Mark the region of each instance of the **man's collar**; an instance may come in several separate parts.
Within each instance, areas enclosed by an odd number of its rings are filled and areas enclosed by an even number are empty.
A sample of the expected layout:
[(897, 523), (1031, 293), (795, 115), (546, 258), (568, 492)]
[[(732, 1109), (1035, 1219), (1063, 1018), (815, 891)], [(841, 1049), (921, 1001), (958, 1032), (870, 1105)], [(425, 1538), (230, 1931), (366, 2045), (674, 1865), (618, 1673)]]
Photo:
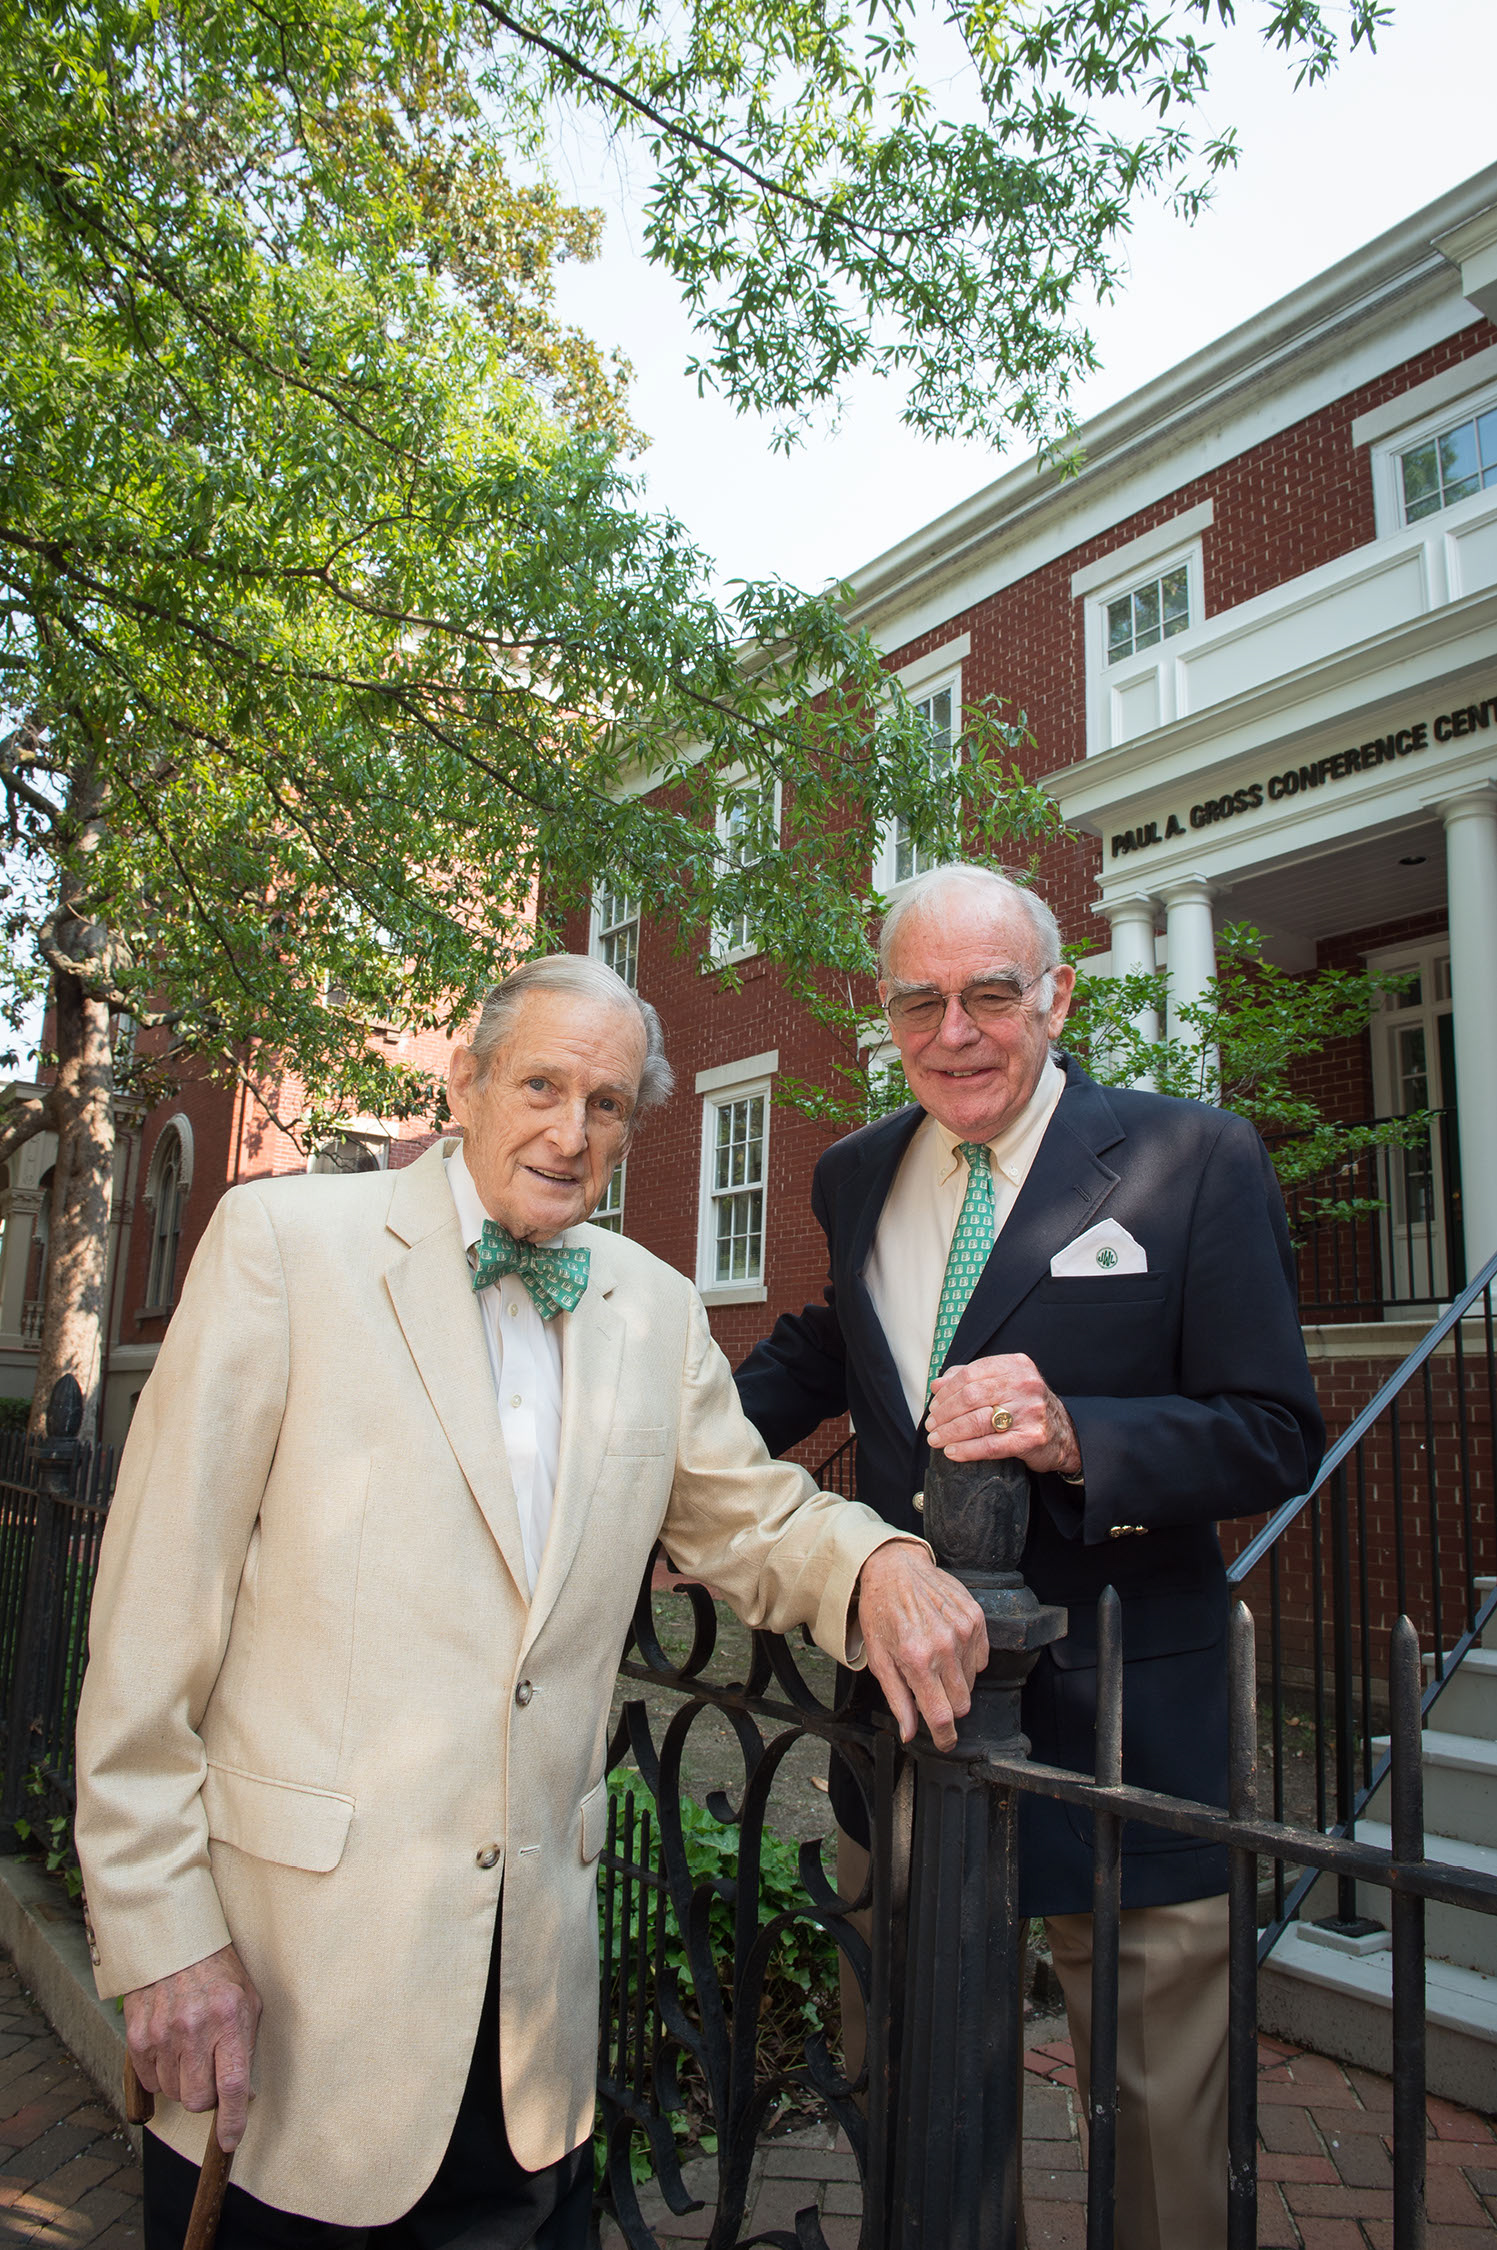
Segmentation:
[[(1004, 1124), (999, 1133), (988, 1142), (993, 1168), (1010, 1178), (1040, 1139), (1066, 1085), (1065, 1072), (1049, 1054), (1033, 1090), (1022, 1110)], [(938, 1140), (938, 1179), (944, 1184), (962, 1165), (958, 1151), (963, 1144), (961, 1138), (932, 1117)]]
[[(457, 1211), (465, 1252), (480, 1241), (484, 1225), (491, 1217), (481, 1199), (466, 1162), (462, 1144), (460, 1140), (444, 1164), (448, 1182)], [(536, 1243), (537, 1248), (566, 1247), (572, 1230), (563, 1231)]]
[(457, 1211), (464, 1249), (470, 1249), (480, 1240), (488, 1214), (482, 1203), (466, 1163), (462, 1146), (460, 1142), (445, 1162), (447, 1179)]

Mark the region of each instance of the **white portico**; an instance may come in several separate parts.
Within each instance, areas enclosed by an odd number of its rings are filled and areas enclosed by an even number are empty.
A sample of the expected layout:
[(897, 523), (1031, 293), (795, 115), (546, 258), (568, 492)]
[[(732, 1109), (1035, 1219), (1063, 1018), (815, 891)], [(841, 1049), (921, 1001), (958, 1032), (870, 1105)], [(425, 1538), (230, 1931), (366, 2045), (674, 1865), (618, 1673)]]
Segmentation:
[[(1497, 713), (1497, 490), (1484, 490), (1252, 600), (1155, 639), (1112, 666), (1094, 665), (1086, 760), (1048, 778), (1066, 820), (1101, 839), (1100, 912), (1110, 926), (1113, 971), (1169, 966), (1171, 1014), (1214, 973), (1214, 929), (1225, 921), (1257, 923), (1286, 967), (1312, 967), (1318, 940), (1447, 911), (1448, 946), (1432, 954), (1420, 1004), (1443, 1002), (1445, 1099), (1458, 1115), (1466, 1272), (1497, 1249)], [(1436, 1089), (1433, 1018), (1424, 1057), (1425, 1091), (1401, 1106), (1419, 1107)], [(1395, 1056), (1383, 1068), (1385, 1085), (1400, 1067)]]

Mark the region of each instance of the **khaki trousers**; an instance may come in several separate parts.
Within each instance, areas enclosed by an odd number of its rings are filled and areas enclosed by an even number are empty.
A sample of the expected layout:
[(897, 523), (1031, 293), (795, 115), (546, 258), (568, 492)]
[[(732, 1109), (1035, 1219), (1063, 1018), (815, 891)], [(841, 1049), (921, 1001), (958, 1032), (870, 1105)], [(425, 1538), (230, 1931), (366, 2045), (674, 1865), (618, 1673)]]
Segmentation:
[[(1126, 1910), (1120, 1925), (1116, 2250), (1225, 2250), (1227, 2198), (1228, 1901), (1222, 1896), (1167, 1906)], [(1065, 1998), (1084, 2120), (1087, 2105), (1091, 2004), (1091, 1915), (1048, 1917), (1046, 1932)], [(850, 2077), (862, 2069), (866, 2040), (861, 1994), (844, 1963), (841, 1972), (844, 2066)], [(867, 1879), (867, 1850), (839, 1830), (837, 1868), (840, 1895), (855, 1898)], [(849, 1917), (865, 1938), (870, 1937), (871, 1912)]]

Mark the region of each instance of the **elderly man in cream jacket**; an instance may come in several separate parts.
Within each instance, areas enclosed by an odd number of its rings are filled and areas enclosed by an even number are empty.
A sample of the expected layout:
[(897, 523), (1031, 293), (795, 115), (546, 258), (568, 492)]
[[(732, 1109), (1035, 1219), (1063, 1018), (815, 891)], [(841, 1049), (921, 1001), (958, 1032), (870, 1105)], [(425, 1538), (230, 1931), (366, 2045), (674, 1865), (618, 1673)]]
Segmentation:
[(711, 1581), (751, 1625), (805, 1625), (841, 1661), (868, 1661), (909, 1733), (917, 1707), (948, 1742), (986, 1648), (977, 1607), (918, 1544), (769, 1455), (746, 1421), (691, 1284), (632, 1242), (586, 1225), (640, 1117), (670, 1089), (655, 1014), (602, 964), (561, 955), (526, 965), (494, 990), (451, 1071), (451, 1107), (464, 1132), (396, 1174), (263, 1180), (227, 1194), (206, 1232), (130, 1436), (101, 1557), (79, 1731), (79, 1838), (103, 1995), (121, 1995), (137, 2074), (160, 2097), (146, 2149), (147, 2250), (179, 2245), (215, 2103), (220, 2144), (239, 2148), (220, 2235), (222, 2250), (379, 2242), (407, 2250), (573, 2250), (587, 2239), (596, 2011), (595, 1866), (605, 1826), (604, 1748), (611, 1689), (638, 1584), (657, 1538), (680, 1570)]

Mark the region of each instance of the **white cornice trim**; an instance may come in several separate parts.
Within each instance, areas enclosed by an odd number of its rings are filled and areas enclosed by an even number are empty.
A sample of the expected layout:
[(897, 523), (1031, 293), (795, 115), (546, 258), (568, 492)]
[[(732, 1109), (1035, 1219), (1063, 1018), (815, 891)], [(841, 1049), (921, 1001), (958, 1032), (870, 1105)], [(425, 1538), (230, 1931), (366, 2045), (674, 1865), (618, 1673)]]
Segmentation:
[(1071, 575), (1071, 597), (1079, 598), (1139, 568), (1210, 527), (1214, 520), (1214, 501), (1206, 500), (1113, 550)]
[(779, 1050), (770, 1050), (738, 1061), (702, 1070), (696, 1074), (695, 1091), (699, 1095), (773, 1076), (780, 1068)]
[(1475, 354), (1426, 381), (1356, 418), (1350, 427), (1353, 446), (1372, 443), (1470, 393), (1497, 376), (1497, 345)]
[(851, 617), (862, 624), (895, 607), (909, 608), (922, 587), (971, 566), (978, 553), (1026, 532), (1033, 537), (1039, 518), (1075, 511), (1079, 497), (1116, 478), (1127, 460), (1178, 451), (1188, 431), (1210, 419), (1220, 420), (1225, 402), (1246, 390), (1284, 380), (1294, 363), (1336, 348), (1348, 331), (1384, 317), (1416, 294), (1433, 304), (1448, 297), (1457, 331), (1480, 316), (1457, 296), (1458, 280), (1447, 258), (1433, 247), (1433, 239), (1475, 217), (1497, 199), (1497, 165), (1493, 165), (1090, 421), (1079, 432), (1084, 465), (1074, 477), (1033, 457), (849, 576)]
[(952, 668), (967, 658), (971, 649), (971, 635), (965, 632), (897, 670), (893, 675), (907, 691), (933, 675)]

